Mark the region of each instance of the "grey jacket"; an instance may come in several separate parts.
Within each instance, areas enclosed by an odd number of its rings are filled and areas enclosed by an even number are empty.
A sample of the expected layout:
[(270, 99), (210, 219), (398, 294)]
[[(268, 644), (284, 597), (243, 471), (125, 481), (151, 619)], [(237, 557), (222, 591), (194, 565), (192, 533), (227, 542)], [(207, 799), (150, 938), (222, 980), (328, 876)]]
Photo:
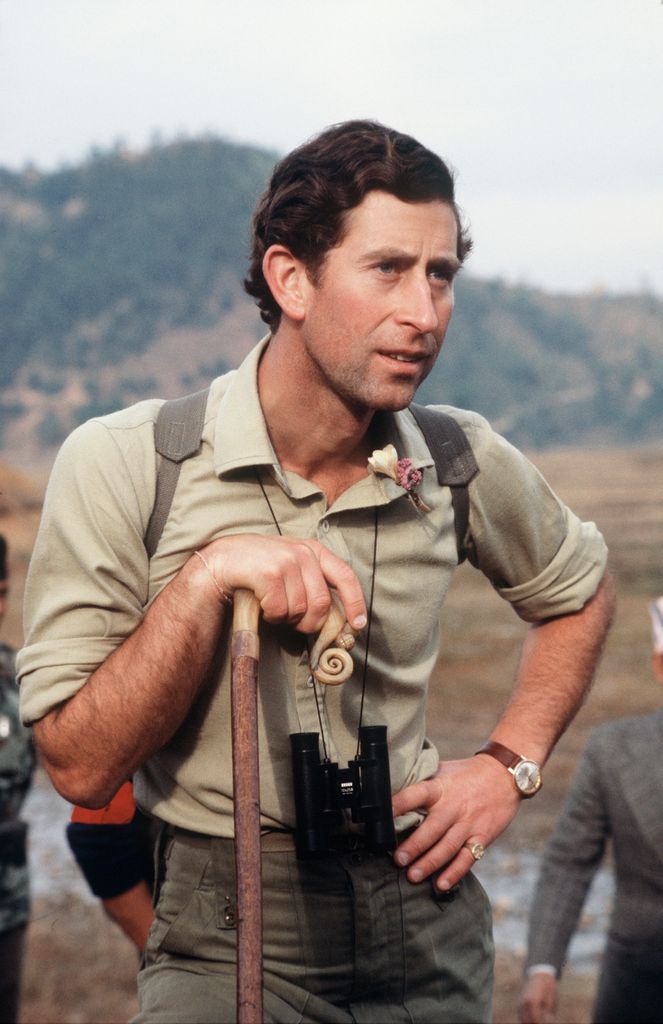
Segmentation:
[(616, 891), (608, 935), (625, 946), (659, 946), (663, 938), (663, 718), (663, 709), (652, 714), (605, 723), (592, 731), (563, 810), (545, 850), (530, 915), (527, 965), (549, 963), (561, 973), (569, 941), (573, 935), (591, 880), (602, 859), (608, 839), (613, 843)]

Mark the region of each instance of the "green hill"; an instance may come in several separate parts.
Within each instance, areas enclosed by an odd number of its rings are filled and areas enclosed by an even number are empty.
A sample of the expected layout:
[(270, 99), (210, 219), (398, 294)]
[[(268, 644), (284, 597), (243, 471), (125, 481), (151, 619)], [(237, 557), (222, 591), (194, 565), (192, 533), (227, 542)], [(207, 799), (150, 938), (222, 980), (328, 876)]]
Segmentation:
[[(138, 155), (118, 148), (52, 173), (0, 171), (0, 455), (13, 462), (47, 461), (64, 435), (82, 419), (151, 394), (174, 395), (197, 386), (238, 361), (264, 330), (255, 309), (242, 290), (252, 209), (276, 156), (256, 148), (206, 138), (158, 146)], [(442, 357), (418, 397), (478, 408), (517, 443), (539, 448), (554, 444), (629, 443), (660, 437), (663, 430), (663, 303), (650, 296), (558, 296), (471, 277), (471, 262), (459, 281), (456, 311)]]

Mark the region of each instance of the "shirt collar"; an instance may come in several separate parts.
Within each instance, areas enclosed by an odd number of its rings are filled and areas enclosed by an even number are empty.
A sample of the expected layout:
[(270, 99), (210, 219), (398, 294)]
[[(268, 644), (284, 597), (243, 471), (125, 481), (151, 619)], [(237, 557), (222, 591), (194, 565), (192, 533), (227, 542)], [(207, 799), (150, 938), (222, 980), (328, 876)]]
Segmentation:
[(268, 465), (280, 470), (279, 462), (270, 440), (259, 399), (257, 377), (260, 359), (269, 341), (268, 336), (253, 348), (237, 370), (232, 373), (231, 378), (220, 401), (216, 419), (214, 439), (214, 467), (219, 477), (240, 468)]
[[(281, 485), (287, 493), (293, 493), (293, 487), (283, 471), (272, 445), (264, 418), (258, 391), (258, 365), (271, 337), (266, 335), (251, 351), (231, 377), (220, 402), (216, 420), (214, 440), (214, 465), (217, 475), (223, 476), (235, 470), (251, 467), (268, 466), (272, 468)], [(393, 414), (380, 412), (376, 431), (381, 448), (392, 442), (400, 458), (409, 457), (416, 468), (422, 469), (433, 465), (433, 461), (425, 441), (411, 413), (407, 409)], [(388, 501), (400, 496), (403, 490), (392, 481), (385, 478), (377, 478), (384, 487), (383, 492)]]

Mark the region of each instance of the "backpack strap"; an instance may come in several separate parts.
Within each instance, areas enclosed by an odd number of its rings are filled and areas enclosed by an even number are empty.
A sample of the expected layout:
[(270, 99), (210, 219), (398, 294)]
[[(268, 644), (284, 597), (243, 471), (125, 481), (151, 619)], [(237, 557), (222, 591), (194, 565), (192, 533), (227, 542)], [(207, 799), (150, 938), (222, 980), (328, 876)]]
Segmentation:
[(182, 462), (196, 453), (200, 448), (209, 388), (180, 398), (165, 401), (162, 405), (155, 423), (155, 450), (162, 458), (157, 471), (157, 478), (155, 500), (145, 536), (145, 548), (150, 558), (155, 552), (169, 514), (180, 472)]
[(459, 565), (466, 557), (466, 539), (469, 522), (469, 505), (468, 484), (480, 471), (468, 439), (464, 431), (453, 417), (438, 410), (411, 403), (409, 408), (421, 431), (435, 463), (439, 485), (450, 487), (454, 514), (454, 519)]

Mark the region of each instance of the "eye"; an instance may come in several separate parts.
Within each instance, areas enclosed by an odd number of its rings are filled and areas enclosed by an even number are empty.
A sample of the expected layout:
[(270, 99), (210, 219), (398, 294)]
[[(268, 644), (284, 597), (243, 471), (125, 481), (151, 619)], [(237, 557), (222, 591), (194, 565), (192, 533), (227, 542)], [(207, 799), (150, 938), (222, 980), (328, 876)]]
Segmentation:
[(451, 287), (453, 283), (453, 275), (447, 271), (443, 270), (431, 270), (429, 273), (429, 278), (436, 287)]
[(394, 261), (385, 260), (380, 262), (377, 266), (377, 269), (383, 274), (392, 274), (396, 272), (396, 265)]

